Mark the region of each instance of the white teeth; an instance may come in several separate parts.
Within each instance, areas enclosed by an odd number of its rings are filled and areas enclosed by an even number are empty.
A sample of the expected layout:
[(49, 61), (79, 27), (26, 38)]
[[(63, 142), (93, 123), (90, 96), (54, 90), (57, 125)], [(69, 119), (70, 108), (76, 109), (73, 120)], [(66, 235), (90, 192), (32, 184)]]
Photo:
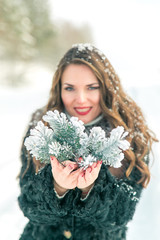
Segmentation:
[(82, 109), (75, 109), (79, 112), (85, 112), (89, 110), (91, 108), (86, 108)]

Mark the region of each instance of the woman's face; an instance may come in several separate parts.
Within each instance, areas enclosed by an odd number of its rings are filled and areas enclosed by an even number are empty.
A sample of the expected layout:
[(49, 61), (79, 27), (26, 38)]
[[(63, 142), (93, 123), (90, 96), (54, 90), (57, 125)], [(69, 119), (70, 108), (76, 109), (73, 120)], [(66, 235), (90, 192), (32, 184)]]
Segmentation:
[(65, 108), (69, 115), (77, 117), (85, 123), (85, 124), (88, 123), (94, 119), (101, 113), (100, 102), (100, 90), (99, 83), (97, 79), (97, 78), (89, 67), (83, 64), (69, 64), (71, 65), (67, 66), (62, 75), (61, 80), (61, 97)]

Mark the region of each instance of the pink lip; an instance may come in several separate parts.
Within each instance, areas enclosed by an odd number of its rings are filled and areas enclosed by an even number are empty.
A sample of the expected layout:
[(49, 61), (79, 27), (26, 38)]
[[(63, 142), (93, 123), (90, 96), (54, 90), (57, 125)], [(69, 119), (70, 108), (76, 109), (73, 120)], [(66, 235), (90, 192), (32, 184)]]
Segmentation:
[[(77, 114), (82, 115), (86, 115), (91, 111), (92, 107), (77, 107), (75, 108), (74, 108)], [(79, 110), (80, 109), (87, 109), (87, 110), (82, 112), (77, 110)]]

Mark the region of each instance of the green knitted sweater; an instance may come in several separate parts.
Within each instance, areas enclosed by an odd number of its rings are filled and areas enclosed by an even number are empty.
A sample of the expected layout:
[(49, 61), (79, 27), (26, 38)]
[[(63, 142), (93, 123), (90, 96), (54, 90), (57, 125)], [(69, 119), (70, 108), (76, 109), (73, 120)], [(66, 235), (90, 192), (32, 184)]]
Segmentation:
[[(20, 183), (21, 193), (19, 197), (18, 196), (19, 205), (24, 214), (29, 220), (19, 240), (63, 240), (67, 239), (78, 240), (122, 240), (126, 239), (127, 224), (133, 217), (137, 203), (138, 203), (142, 189), (141, 185), (136, 183), (139, 178), (139, 173), (135, 168), (128, 180), (125, 176), (123, 178), (119, 179), (113, 176), (105, 165), (102, 164), (101, 170), (93, 188), (84, 200), (81, 197), (81, 190), (77, 188), (73, 190), (68, 191), (65, 196), (59, 198), (54, 190), (53, 183), (53, 178), (50, 164), (47, 165), (36, 175), (32, 161), (26, 174), (22, 177), (27, 166), (28, 154), (24, 145), (22, 145), (21, 156), (22, 166), (20, 176)], [(33, 116), (30, 124), (24, 139), (28, 136), (31, 128), (35, 127), (36, 123), (41, 119), (41, 111), (37, 111)], [(110, 130), (109, 124), (103, 119), (94, 125), (100, 126), (105, 130), (107, 134)], [(90, 126), (86, 126), (87, 130), (89, 131)]]

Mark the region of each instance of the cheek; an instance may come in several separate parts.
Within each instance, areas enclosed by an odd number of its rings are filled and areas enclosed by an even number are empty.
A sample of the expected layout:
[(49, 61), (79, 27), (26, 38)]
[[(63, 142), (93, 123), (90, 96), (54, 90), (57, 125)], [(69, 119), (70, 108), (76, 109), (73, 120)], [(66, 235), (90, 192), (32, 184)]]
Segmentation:
[(100, 94), (97, 94), (92, 98), (95, 105), (97, 105), (98, 108), (98, 104), (100, 107)]
[(72, 101), (72, 96), (71, 98), (70, 94), (67, 94), (62, 91), (61, 97), (62, 99), (62, 101), (65, 107), (69, 106), (70, 105)]

